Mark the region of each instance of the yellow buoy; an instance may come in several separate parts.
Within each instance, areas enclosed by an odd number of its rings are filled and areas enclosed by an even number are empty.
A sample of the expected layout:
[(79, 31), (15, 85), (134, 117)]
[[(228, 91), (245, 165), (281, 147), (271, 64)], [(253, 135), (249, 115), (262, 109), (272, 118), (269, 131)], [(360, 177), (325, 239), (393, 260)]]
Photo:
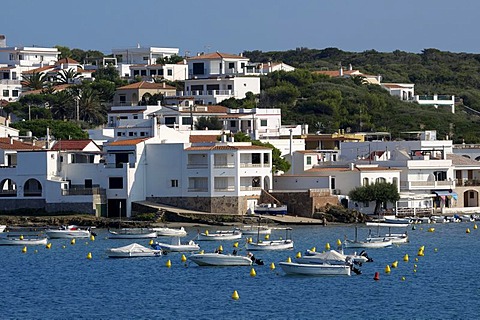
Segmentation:
[(26, 253), (27, 252), (27, 248), (25, 245), (22, 250), (22, 253)]
[(198, 253), (203, 254), (204, 254), (204, 250), (202, 250)]
[(398, 261), (394, 261), (392, 264), (393, 269), (394, 268), (397, 268), (398, 266)]
[(86, 245), (90, 244), (88, 243), (90, 242), (85, 242)]
[(222, 252), (223, 251), (223, 247), (221, 244), (218, 248), (218, 251)]
[(424, 251), (425, 250), (425, 246), (422, 246), (418, 249)]
[(19, 239), (22, 240), (24, 240), (24, 236), (22, 235), (20, 235)]
[(50, 249), (52, 244), (51, 243), (47, 243), (46, 248), (46, 249)]
[(67, 247), (64, 245), (62, 245), (62, 249), (65, 249)]
[(418, 258), (415, 258), (415, 261), (418, 262), (419, 261)]
[(434, 232), (435, 230), (435, 228), (431, 227), (433, 228), (429, 228), (428, 231), (429, 232)]
[(470, 229), (468, 227), (466, 230), (467, 235), (468, 234), (470, 233)]
[(233, 247), (238, 248), (239, 243), (237, 242), (236, 241), (233, 245)]
[(265, 235), (265, 240), (269, 240), (270, 235), (268, 234)]
[(339, 239), (338, 238), (336, 242), (337, 246), (342, 246), (342, 241)]
[(153, 239), (150, 239), (149, 244), (150, 246), (153, 245), (154, 242)]
[(253, 241), (252, 237), (251, 237), (249, 238), (248, 238), (247, 242), (250, 243), (254, 242)]
[(288, 257), (287, 260), (288, 263), (291, 263), (292, 262), (290, 257)]
[(182, 262), (186, 262), (187, 260), (186, 256), (183, 254), (182, 255), (181, 260)]
[(417, 254), (419, 256), (424, 256), (424, 251), (423, 250), (419, 250)]
[(90, 241), (95, 241), (95, 236), (93, 235), (90, 236)]
[(272, 262), (270, 265), (270, 269), (273, 270), (275, 269), (275, 264)]
[(232, 299), (234, 300), (238, 300), (239, 299), (239, 295), (237, 291), (235, 290), (232, 295)]
[(74, 245), (76, 241), (75, 239), (72, 239), (70, 243), (72, 244), (70, 245)]
[(38, 253), (38, 250), (36, 249), (35, 248), (34, 253)]
[(301, 258), (302, 254), (301, 256), (301, 252), (297, 252), (296, 257), (297, 258)]
[(400, 279), (403, 281), (407, 280), (406, 279), (404, 276)]
[(476, 229), (478, 228), (476, 224), (474, 224), (473, 228)]
[(413, 272), (416, 273), (418, 271), (415, 269), (413, 269)]
[(311, 250), (312, 252), (316, 252), (316, 247), (312, 247)]
[(325, 248), (326, 250), (330, 250), (330, 244), (328, 243), (326, 243)]
[(390, 273), (391, 271), (390, 267), (388, 264), (385, 268), (385, 273)]
[(250, 272), (250, 276), (253, 277), (257, 276), (256, 275), (256, 272), (254, 268), (251, 268)]
[(417, 268), (417, 264), (414, 264), (414, 268)]
[(166, 263), (166, 267), (169, 268), (170, 268), (172, 264), (171, 261), (172, 260), (168, 260)]
[(90, 251), (87, 255), (87, 259), (90, 259), (88, 260), (92, 259), (92, 254)]
[(209, 235), (209, 231), (207, 230), (205, 230), (205, 235)]
[(437, 252), (438, 252), (438, 248), (435, 248), (434, 251)]
[(409, 257), (408, 254), (405, 254), (405, 256), (403, 258), (404, 261), (407, 262), (409, 261)]

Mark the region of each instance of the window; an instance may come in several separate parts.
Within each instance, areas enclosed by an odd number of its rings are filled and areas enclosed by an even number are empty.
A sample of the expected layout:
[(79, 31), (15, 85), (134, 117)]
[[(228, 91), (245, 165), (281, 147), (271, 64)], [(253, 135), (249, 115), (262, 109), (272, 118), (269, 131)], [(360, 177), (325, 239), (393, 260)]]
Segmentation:
[(3, 90), (3, 97), (8, 97), (9, 95), (9, 90)]
[(123, 189), (123, 178), (121, 177), (110, 177), (109, 180), (109, 189)]
[(228, 90), (232, 90), (233, 86), (231, 85), (227, 85), (227, 88)]
[(138, 119), (138, 115), (133, 115), (133, 119)]
[(126, 95), (122, 94), (120, 95), (119, 96), (119, 100), (121, 103), (125, 103), (126, 101)]
[(24, 60), (23, 55), (19, 55), (19, 60), (23, 60), (23, 58)]
[(267, 125), (267, 120), (260, 120), (260, 124), (262, 127), (266, 127)]
[(164, 70), (163, 69), (159, 69), (158, 71), (158, 75), (161, 76), (165, 75), (164, 74)]
[(134, 70), (133, 72), (133, 76), (138, 76), (140, 73), (140, 71), (138, 70)]
[(236, 128), (236, 121), (234, 120), (230, 120), (230, 127), (232, 128)]
[(380, 178), (376, 178), (376, 182), (374, 183), (386, 183), (386, 179), (382, 177), (378, 177)]
[(469, 198), (472, 199), (475, 197), (475, 193), (472, 191), (470, 191), (469, 194)]
[(241, 66), (242, 69), (245, 68), (245, 62), (244, 64), (242, 61)]
[(16, 60), (14, 58), (14, 54), (9, 54), (9, 60)]
[(436, 171), (433, 173), (435, 177), (435, 181), (446, 181), (447, 179), (447, 172), (443, 171)]
[(131, 137), (135, 135), (134, 134), (133, 132), (129, 132), (129, 136)]
[(363, 178), (363, 186), (368, 186), (369, 184), (369, 179), (367, 178)]
[(146, 76), (147, 72), (147, 70), (141, 70), (140, 73), (141, 76)]
[(312, 161), (311, 156), (307, 156), (306, 159), (306, 161), (307, 165), (311, 165), (312, 163)]
[(140, 136), (142, 136), (142, 137), (146, 135), (146, 133), (144, 132), (140, 132)]
[(231, 62), (228, 64), (228, 68), (230, 69), (234, 69), (235, 65), (233, 62)]
[(149, 59), (149, 57), (148, 56), (144, 56), (143, 59), (143, 61), (148, 61)]
[(174, 179), (173, 179), (169, 182), (171, 182), (171, 187), (175, 187), (174, 188), (178, 187), (178, 180)]
[(122, 136), (122, 132), (117, 132), (117, 136)]
[(190, 117), (182, 117), (182, 125), (191, 125), (192, 123), (192, 118)]
[(17, 73), (16, 72), (12, 72), (12, 80), (17, 80)]
[(174, 117), (166, 117), (164, 118), (165, 120), (165, 125), (172, 125), (176, 123), (176, 118)]
[(365, 208), (369, 207), (369, 202), (367, 201), (368, 202), (364, 202), (363, 205)]
[(193, 63), (192, 68), (193, 68), (192, 71), (193, 75), (203, 75), (204, 73), (204, 63)]
[(153, 76), (157, 74), (157, 70), (150, 70), (150, 75)]
[(18, 97), (19, 95), (19, 91), (17, 90), (12, 90), (12, 96), (14, 97)]
[(167, 75), (170, 76), (174, 75), (173, 74), (173, 70), (172, 69), (168, 69), (167, 71)]
[(269, 164), (269, 154), (268, 153), (264, 153), (264, 164)]

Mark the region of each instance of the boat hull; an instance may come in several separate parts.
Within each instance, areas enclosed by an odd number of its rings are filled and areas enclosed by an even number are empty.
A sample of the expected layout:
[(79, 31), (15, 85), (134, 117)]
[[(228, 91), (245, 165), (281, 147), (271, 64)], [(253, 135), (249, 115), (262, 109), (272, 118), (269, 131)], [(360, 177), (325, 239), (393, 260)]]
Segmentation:
[(294, 244), (292, 240), (275, 240), (273, 241), (265, 241), (257, 243), (247, 243), (246, 246), (246, 250), (251, 251), (266, 251), (285, 250), (289, 250), (294, 248)]
[(9, 238), (0, 238), (0, 246), (13, 245), (27, 246), (32, 245), (46, 245), (49, 239), (45, 238), (35, 238), (27, 239), (13, 238), (7, 237)]
[(391, 227), (404, 228), (408, 227), (411, 224), (407, 223), (397, 223), (379, 222), (366, 222), (366, 225), (369, 226), (387, 227)]
[(156, 243), (156, 245), (164, 251), (169, 252), (193, 252), (201, 250), (198, 244), (174, 244), (160, 243)]
[(151, 228), (153, 229), (151, 230), (156, 232), (158, 237), (162, 236), (173, 237), (184, 237), (188, 234), (182, 226), (180, 229), (164, 228)]
[(135, 243), (124, 247), (107, 249), (106, 254), (109, 258), (131, 258), (152, 257), (157, 257), (162, 256), (162, 250), (151, 249), (140, 245)]
[(197, 240), (202, 241), (209, 241), (236, 240), (241, 239), (242, 235), (242, 233), (241, 232), (233, 233), (229, 232), (231, 233), (213, 233), (209, 234), (203, 233), (199, 233), (197, 237)]
[(52, 230), (50, 229), (45, 231), (45, 234), (51, 239), (57, 239), (70, 238), (68, 239), (75, 238), (87, 238), (91, 235), (90, 231), (86, 230)]
[(372, 249), (377, 248), (382, 248), (387, 247), (392, 245), (392, 241), (391, 240), (381, 241), (371, 241), (365, 240), (367, 241), (362, 241), (346, 240), (344, 243), (344, 247), (347, 248), (368, 248)]
[(111, 239), (150, 239), (158, 237), (156, 232), (136, 233), (128, 232), (123, 232), (109, 231), (109, 235), (108, 238)]
[(248, 266), (252, 265), (252, 261), (250, 258), (243, 256), (239, 256), (223, 254), (215, 253), (206, 253), (202, 254), (194, 254), (188, 257), (189, 260), (195, 263), (200, 266)]
[(282, 269), (286, 274), (293, 275), (323, 276), (336, 276), (340, 275), (351, 276), (351, 270), (350, 266), (346, 265), (319, 264), (304, 264), (289, 262), (280, 262), (279, 264)]

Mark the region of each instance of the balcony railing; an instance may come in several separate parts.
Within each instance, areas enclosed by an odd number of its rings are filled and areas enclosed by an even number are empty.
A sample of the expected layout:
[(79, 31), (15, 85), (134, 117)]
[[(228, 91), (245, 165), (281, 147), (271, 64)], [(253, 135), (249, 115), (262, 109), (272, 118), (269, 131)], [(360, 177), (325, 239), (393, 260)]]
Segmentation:
[(17, 191), (15, 190), (1, 190), (0, 193), (0, 197), (16, 197), (17, 195)]
[(76, 187), (74, 188), (69, 189), (65, 190), (62, 190), (62, 195), (65, 196), (85, 195), (97, 195), (102, 193), (100, 188), (99, 187), (87, 188)]
[(254, 163), (240, 163), (240, 167), (244, 168), (247, 167), (262, 167), (262, 164), (257, 163), (253, 164)]
[(189, 163), (188, 165), (187, 163), (187, 168), (190, 169), (204, 168), (208, 168), (208, 163)]
[(214, 191), (217, 192), (233, 192), (235, 191), (235, 187), (233, 186), (229, 186), (227, 187), (223, 187), (221, 188), (215, 187)]
[(400, 183), (400, 187), (403, 189), (425, 189), (444, 188), (454, 188), (455, 186), (455, 181), (451, 181), (449, 180), (447, 181), (404, 181)]
[(186, 191), (191, 192), (208, 192), (208, 188), (188, 188), (188, 190)]
[(480, 180), (474, 179), (468, 179), (466, 180), (462, 179), (457, 179), (456, 181), (456, 185), (457, 187), (474, 186), (480, 186)]
[(262, 189), (261, 187), (245, 186), (240, 186), (240, 191), (257, 191)]
[(235, 164), (233, 163), (223, 163), (221, 164), (214, 164), (214, 168), (234, 168), (235, 166)]

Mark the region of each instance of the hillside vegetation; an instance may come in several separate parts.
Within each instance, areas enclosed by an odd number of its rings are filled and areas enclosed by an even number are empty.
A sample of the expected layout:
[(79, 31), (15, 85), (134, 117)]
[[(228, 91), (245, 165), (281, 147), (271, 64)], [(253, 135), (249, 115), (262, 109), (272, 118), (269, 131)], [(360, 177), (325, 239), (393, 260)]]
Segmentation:
[[(257, 102), (258, 107), (281, 107), (284, 123), (308, 123), (313, 130), (329, 133), (342, 129), (346, 131), (390, 131), (394, 138), (401, 137), (401, 133), (406, 131), (437, 130), (439, 138), (450, 137), (457, 143), (480, 143), (480, 118), (474, 110), (480, 111), (480, 55), (474, 54), (444, 52), (434, 49), (427, 49), (419, 54), (396, 51), (389, 53), (383, 53), (372, 50), (359, 53), (345, 52), (335, 48), (317, 49), (299, 48), (295, 50), (280, 52), (247, 51), (243, 53), (253, 61), (263, 62), (274, 61), (282, 61), (299, 69), (294, 72), (276, 72), (262, 78), (262, 93)], [(387, 91), (376, 85), (367, 85), (354, 78), (331, 78), (311, 73), (315, 70), (337, 70), (340, 65), (347, 66), (350, 64), (363, 73), (382, 76), (382, 82), (415, 83), (415, 94), (442, 94), (455, 95), (460, 101), (456, 108), (456, 114), (452, 114), (448, 108), (434, 108), (401, 101), (397, 98), (389, 95)], [(251, 101), (244, 101), (246, 106), (251, 105)]]

